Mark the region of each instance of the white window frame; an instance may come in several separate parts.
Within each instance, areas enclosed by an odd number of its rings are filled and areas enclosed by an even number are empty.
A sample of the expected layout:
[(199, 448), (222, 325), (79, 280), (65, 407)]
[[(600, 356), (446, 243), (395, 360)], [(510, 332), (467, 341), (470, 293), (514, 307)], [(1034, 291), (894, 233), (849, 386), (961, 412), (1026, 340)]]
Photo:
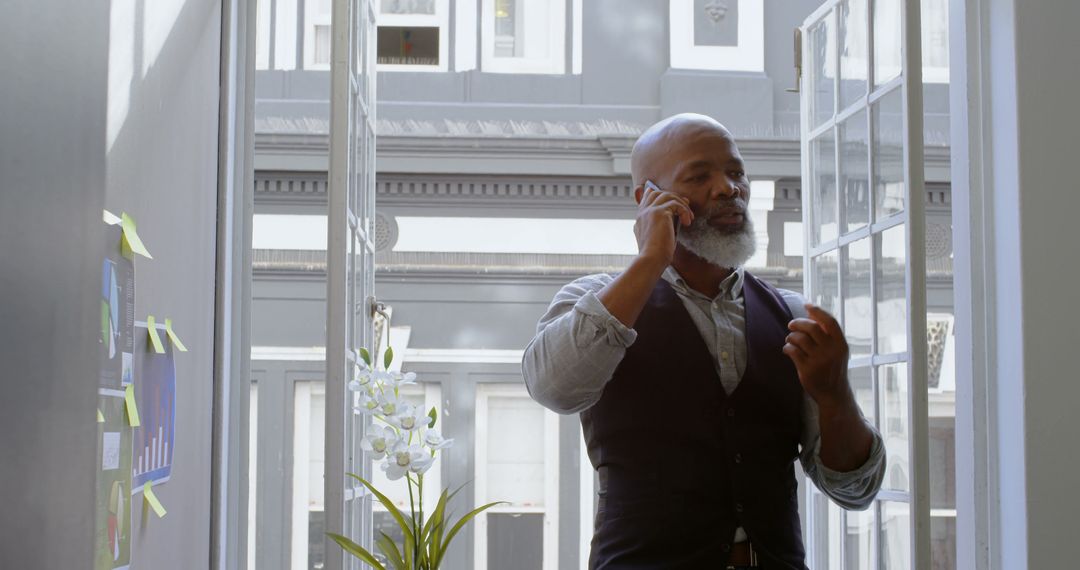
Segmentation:
[[(559, 467), (559, 416), (549, 410), (544, 409), (544, 451), (545, 473), (555, 476), (545, 476), (544, 507), (532, 507), (496, 506), (478, 515), (474, 522), (474, 550), (473, 569), (484, 570), (488, 569), (487, 558), (487, 513), (533, 514), (544, 513), (543, 548), (543, 570), (558, 570), (559, 547), (558, 542)], [(489, 426), (488, 418), (489, 400), (493, 397), (509, 397), (530, 399), (524, 384), (478, 384), (476, 391), (476, 410), (475, 414), (476, 428), (474, 465), (475, 475), (475, 502), (477, 506), (500, 498), (488, 496), (486, 467)]]
[[(400, 72), (444, 72), (449, 70), (449, 0), (435, 0), (435, 14), (431, 15), (423, 14), (385, 14), (377, 12), (377, 28), (386, 27), (437, 27), (439, 31), (439, 65), (376, 64), (377, 71)], [(376, 1), (375, 6), (377, 11), (381, 9), (381, 2)]]
[(694, 44), (694, 27), (695, 17), (693, 0), (670, 0), (670, 48), (671, 68), (679, 69), (723, 71), (764, 72), (764, 0), (740, 0), (738, 10), (738, 46), (699, 46)]
[[(564, 74), (566, 70), (566, 45), (567, 31), (566, 20), (567, 0), (549, 0), (549, 8), (548, 31), (551, 48), (549, 55), (544, 58), (512, 57), (495, 57), (494, 13), (496, 0), (481, 0), (481, 40), (482, 44), (481, 61), (481, 68), (483, 72), (500, 73), (533, 74)], [(571, 10), (576, 10), (579, 6), (572, 6)]]

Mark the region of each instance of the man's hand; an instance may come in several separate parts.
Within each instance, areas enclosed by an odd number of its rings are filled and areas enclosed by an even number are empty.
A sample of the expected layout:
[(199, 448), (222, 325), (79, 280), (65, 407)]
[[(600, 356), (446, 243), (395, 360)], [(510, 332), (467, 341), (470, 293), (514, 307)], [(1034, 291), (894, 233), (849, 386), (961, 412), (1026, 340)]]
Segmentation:
[(687, 199), (669, 192), (639, 187), (638, 212), (634, 228), (639, 250), (639, 257), (650, 259), (664, 268), (671, 264), (676, 247), (676, 222), (688, 226), (695, 219)]
[(782, 351), (793, 360), (801, 383), (808, 394), (822, 407), (835, 407), (845, 405), (852, 395), (846, 379), (849, 350), (843, 331), (833, 316), (816, 305), (806, 304), (809, 318), (798, 318), (790, 321), (788, 327), (790, 331)]

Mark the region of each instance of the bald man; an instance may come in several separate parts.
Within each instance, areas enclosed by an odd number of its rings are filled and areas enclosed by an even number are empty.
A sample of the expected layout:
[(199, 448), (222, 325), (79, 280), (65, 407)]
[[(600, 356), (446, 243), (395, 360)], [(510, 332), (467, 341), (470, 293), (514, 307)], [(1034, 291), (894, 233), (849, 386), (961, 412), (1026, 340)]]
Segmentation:
[(522, 369), (531, 396), (556, 413), (579, 413), (589, 456), (601, 482), (589, 568), (599, 569), (805, 568), (794, 468), (796, 457), (816, 486), (845, 509), (867, 509), (881, 485), (885, 464), (882, 437), (863, 419), (847, 379), (848, 346), (835, 318), (791, 292), (778, 290), (742, 268), (755, 251), (754, 231), (747, 210), (751, 187), (735, 139), (720, 123), (703, 115), (682, 114), (661, 121), (642, 134), (633, 148), (631, 167), (638, 209), (635, 230), (639, 253), (622, 273), (586, 276), (562, 287), (538, 325), (536, 335), (525, 351)]

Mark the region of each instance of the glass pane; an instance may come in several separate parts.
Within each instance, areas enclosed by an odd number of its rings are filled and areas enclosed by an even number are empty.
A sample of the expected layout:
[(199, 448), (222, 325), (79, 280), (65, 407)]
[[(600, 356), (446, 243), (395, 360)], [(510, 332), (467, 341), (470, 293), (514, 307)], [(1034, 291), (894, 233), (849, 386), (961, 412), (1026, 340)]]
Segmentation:
[(439, 39), (440, 29), (436, 27), (415, 26), (403, 27), (378, 26), (378, 32), (377, 63), (382, 64), (407, 65), (439, 65)]
[(838, 277), (838, 254), (835, 250), (823, 254), (812, 259), (812, 280), (811, 289), (813, 293), (812, 302), (833, 314), (837, 314), (840, 303), (840, 297)]
[(883, 355), (907, 351), (907, 333), (906, 262), (906, 241), (905, 224), (900, 224), (874, 236), (876, 259), (876, 289), (875, 293), (877, 312), (877, 352)]
[(868, 47), (867, 34), (868, 30), (867, 9), (867, 0), (849, 0), (839, 5), (839, 29), (840, 69), (840, 109), (846, 108), (867, 94), (868, 56)]
[[(544, 506), (544, 464), (545, 456), (544, 409), (527, 397), (503, 396), (493, 396), (488, 399), (488, 421), (491, 428), (487, 440), (487, 497), (497, 497), (513, 506), (537, 507)], [(533, 442), (529, 445), (521, 445), (521, 442)]]
[(835, 142), (833, 131), (830, 130), (811, 142), (811, 176), (812, 200), (813, 240), (815, 245), (834, 239), (838, 236), (838, 209), (835, 164)]
[(875, 508), (865, 511), (849, 511), (846, 515), (846, 528), (844, 550), (845, 561), (844, 568), (848, 570), (869, 570), (874, 568), (875, 537), (876, 533), (875, 514)]
[(521, 50), (524, 42), (518, 41), (521, 37), (519, 26), (523, 20), (518, 13), (518, 0), (496, 0), (495, 5), (494, 44), (494, 57), (522, 57)]
[(873, 13), (874, 57), (873, 65), (875, 86), (883, 84), (898, 76), (901, 71), (902, 4), (903, 0), (875, 0)]
[(549, 28), (553, 15), (552, 11), (554, 2), (541, 2), (521, 0), (495, 0), (493, 56), (501, 58), (520, 58), (537, 59), (549, 57), (552, 46), (552, 35)]
[(887, 467), (882, 489), (905, 491), (909, 490), (909, 434), (908, 403), (909, 397), (907, 367), (906, 362), (878, 367), (879, 394), (881, 394), (879, 427), (885, 444), (887, 459)]
[(881, 505), (881, 569), (895, 569), (910, 570), (911, 566), (910, 558), (911, 542), (910, 517), (910, 506), (906, 503), (883, 501)]
[(869, 356), (873, 347), (872, 332), (873, 325), (871, 291), (871, 238), (865, 238), (842, 248), (845, 264), (843, 301), (844, 305), (844, 329), (849, 345), (850, 353), (852, 357)]
[(869, 144), (867, 128), (867, 112), (863, 110), (846, 119), (839, 127), (839, 174), (838, 179), (843, 192), (844, 207), (844, 232), (849, 233), (869, 224), (869, 210), (870, 206), (868, 169), (869, 157)]
[(293, 447), (291, 525), (291, 543), (293, 551), (306, 554), (306, 560), (302, 568), (318, 568), (324, 561), (324, 547), (325, 517), (323, 476), (325, 468), (325, 448), (324, 437), (325, 415), (325, 391), (323, 381), (301, 381), (294, 384)]
[(875, 220), (881, 220), (904, 209), (905, 189), (903, 163), (904, 156), (902, 91), (898, 88), (873, 104), (873, 176), (875, 188)]
[(833, 12), (829, 12), (822, 20), (809, 28), (807, 41), (810, 67), (808, 76), (811, 95), (809, 100), (811, 123), (816, 127), (831, 118), (834, 112), (835, 81), (836, 77), (834, 70), (835, 66), (833, 56), (836, 43)]
[(929, 458), (931, 525), (931, 569), (956, 569), (956, 477), (955, 460), (956, 456), (955, 437), (955, 345), (951, 314), (931, 312), (928, 317), (929, 439)]
[(865, 418), (872, 424), (876, 425), (875, 398), (871, 369), (868, 367), (853, 368), (848, 370), (848, 380), (854, 393), (857, 402)]
[(435, 0), (381, 0), (380, 5), (380, 10), (382, 14), (426, 14), (431, 15), (435, 14)]
[(258, 476), (258, 419), (259, 405), (258, 392), (259, 384), (252, 380), (250, 389), (249, 408), (248, 494), (247, 561), (247, 568), (254, 569), (256, 562), (256, 553), (258, 530), (257, 488)]
[(811, 94), (809, 100), (811, 126), (817, 126), (832, 118), (836, 99), (836, 63), (833, 57), (836, 34), (833, 12), (829, 12), (820, 22), (809, 27), (807, 42), (807, 48), (810, 52), (810, 60), (809, 85)]
[(544, 513), (492, 513), (487, 516), (488, 539), (487, 543), (488, 557), (487, 564), (489, 569), (541, 570), (543, 566), (543, 537)]

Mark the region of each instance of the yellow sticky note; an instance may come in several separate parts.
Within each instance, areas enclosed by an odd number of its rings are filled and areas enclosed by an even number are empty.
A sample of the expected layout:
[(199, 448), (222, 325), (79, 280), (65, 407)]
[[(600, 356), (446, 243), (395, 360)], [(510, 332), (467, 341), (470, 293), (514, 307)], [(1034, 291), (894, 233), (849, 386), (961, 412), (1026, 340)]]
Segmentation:
[(172, 326), (172, 322), (171, 318), (166, 318), (165, 321), (167, 335), (179, 351), (184, 352), (188, 351), (186, 347), (175, 332)]
[(103, 414), (99, 408), (97, 411), (97, 423), (104, 423), (105, 421)]
[(152, 482), (149, 481), (143, 484), (143, 493), (144, 499), (154, 511), (157, 515), (160, 518), (164, 517), (167, 512), (152, 489)]
[(138, 427), (140, 423), (139, 415), (134, 395), (134, 384), (128, 384), (125, 389), (125, 403), (130, 427)]
[(148, 314), (147, 321), (147, 327), (151, 342), (155, 352), (160, 354), (165, 352), (163, 344), (156, 328), (156, 321), (154, 316)]
[(153, 258), (142, 242), (137, 233), (135, 220), (126, 213), (121, 213), (121, 223), (124, 239), (132, 252), (139, 254), (151, 259)]

